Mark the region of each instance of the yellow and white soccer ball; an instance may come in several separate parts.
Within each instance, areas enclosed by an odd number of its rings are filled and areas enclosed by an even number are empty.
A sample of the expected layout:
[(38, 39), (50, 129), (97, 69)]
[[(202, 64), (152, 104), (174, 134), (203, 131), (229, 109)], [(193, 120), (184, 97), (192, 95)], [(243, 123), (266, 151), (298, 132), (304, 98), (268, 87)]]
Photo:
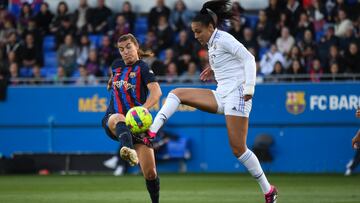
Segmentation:
[(147, 131), (152, 123), (152, 116), (148, 109), (144, 108), (146, 107), (139, 106), (138, 106), (131, 108), (127, 113), (125, 118), (125, 122), (126, 124), (129, 128), (132, 133), (137, 134), (142, 133)]

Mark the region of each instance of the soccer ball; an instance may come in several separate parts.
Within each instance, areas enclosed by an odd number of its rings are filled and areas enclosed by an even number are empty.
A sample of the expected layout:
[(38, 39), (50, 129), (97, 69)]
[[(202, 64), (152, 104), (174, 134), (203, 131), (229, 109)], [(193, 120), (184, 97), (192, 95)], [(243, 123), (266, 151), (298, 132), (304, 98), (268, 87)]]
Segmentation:
[(146, 132), (152, 123), (152, 116), (148, 110), (144, 107), (140, 106), (138, 106), (131, 108), (127, 113), (125, 118), (125, 122), (126, 124), (129, 128), (132, 133), (137, 134), (141, 133)]

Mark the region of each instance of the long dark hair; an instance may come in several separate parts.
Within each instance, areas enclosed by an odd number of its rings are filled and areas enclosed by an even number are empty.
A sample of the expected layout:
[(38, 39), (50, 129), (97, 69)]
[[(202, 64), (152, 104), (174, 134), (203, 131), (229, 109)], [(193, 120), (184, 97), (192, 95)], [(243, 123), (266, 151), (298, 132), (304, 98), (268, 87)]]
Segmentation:
[(204, 3), (202, 8), (199, 14), (194, 17), (193, 22), (200, 22), (205, 25), (213, 24), (214, 28), (219, 27), (224, 24), (226, 20), (234, 18), (233, 14), (231, 10), (231, 1), (229, 0), (214, 0)]

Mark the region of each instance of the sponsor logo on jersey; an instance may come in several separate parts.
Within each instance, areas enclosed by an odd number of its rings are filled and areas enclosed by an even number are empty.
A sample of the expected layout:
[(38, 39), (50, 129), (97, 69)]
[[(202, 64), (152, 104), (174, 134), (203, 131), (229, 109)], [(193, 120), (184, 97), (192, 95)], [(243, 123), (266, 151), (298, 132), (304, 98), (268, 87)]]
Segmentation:
[(123, 87), (127, 90), (131, 89), (134, 90), (136, 89), (136, 85), (134, 85), (128, 82), (128, 81), (121, 80), (119, 81), (113, 82), (113, 86), (117, 88), (118, 89), (122, 88)]

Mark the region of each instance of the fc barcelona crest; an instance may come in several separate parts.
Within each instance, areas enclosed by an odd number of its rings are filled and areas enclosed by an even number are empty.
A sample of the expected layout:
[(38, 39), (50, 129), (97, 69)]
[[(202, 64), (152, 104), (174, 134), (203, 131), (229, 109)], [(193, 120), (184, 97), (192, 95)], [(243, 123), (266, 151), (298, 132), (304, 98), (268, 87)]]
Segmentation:
[(134, 78), (136, 76), (136, 72), (130, 72), (129, 76), (130, 78)]
[(305, 99), (305, 92), (301, 91), (296, 91), (298, 92), (287, 92), (286, 108), (289, 113), (296, 115), (303, 113), (305, 109), (306, 104)]

